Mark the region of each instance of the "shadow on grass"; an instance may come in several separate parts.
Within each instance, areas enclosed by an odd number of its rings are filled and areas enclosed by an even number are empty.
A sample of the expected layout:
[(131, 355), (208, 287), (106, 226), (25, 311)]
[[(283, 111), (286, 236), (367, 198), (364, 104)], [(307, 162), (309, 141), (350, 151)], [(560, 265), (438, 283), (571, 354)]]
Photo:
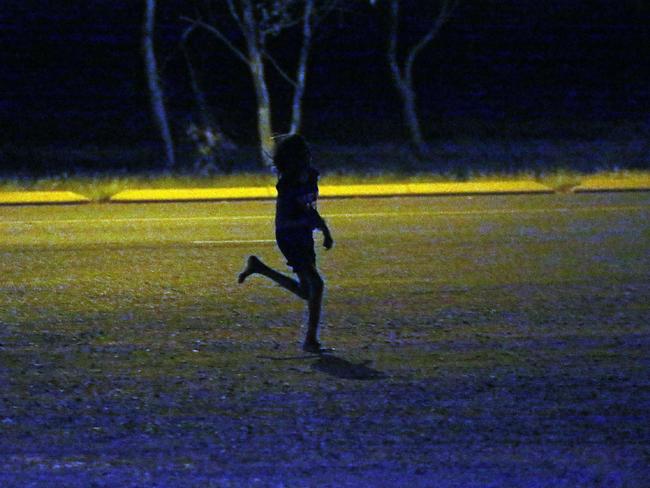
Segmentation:
[(313, 370), (339, 378), (345, 379), (364, 380), (375, 380), (388, 378), (384, 372), (368, 367), (372, 360), (365, 360), (358, 363), (355, 363), (329, 353), (328, 354), (316, 355), (310, 354), (287, 356), (256, 356), (260, 359), (264, 359), (276, 361), (285, 361), (309, 359), (317, 359), (310, 365)]
[(259, 359), (264, 359), (274, 361), (289, 361), (294, 360), (313, 359), (319, 356), (312, 354), (301, 354), (303, 355), (281, 356), (273, 356), (261, 355), (255, 356)]
[(372, 380), (383, 379), (387, 377), (385, 373), (374, 369), (368, 366), (372, 362), (369, 360), (362, 361), (359, 363), (353, 363), (345, 359), (329, 354), (325, 354), (318, 357), (318, 360), (311, 365), (311, 369), (339, 378), (361, 380)]

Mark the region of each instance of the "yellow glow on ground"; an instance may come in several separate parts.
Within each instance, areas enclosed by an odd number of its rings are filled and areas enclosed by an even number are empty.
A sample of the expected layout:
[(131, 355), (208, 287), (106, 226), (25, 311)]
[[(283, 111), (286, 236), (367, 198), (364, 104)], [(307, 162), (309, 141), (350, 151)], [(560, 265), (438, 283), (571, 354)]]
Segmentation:
[(37, 204), (53, 204), (76, 203), (87, 203), (91, 200), (83, 196), (69, 191), (22, 191), (18, 192), (0, 192), (0, 205)]
[(580, 185), (573, 189), (574, 192), (587, 192), (610, 191), (646, 191), (650, 190), (650, 176), (644, 175), (638, 176), (624, 176), (619, 178), (613, 177), (597, 177), (587, 178), (582, 181)]
[(266, 198), (275, 198), (276, 192), (274, 187), (243, 187), (241, 188), (213, 188), (163, 189), (143, 189), (125, 190), (111, 197), (110, 202), (166, 201), (189, 201), (222, 200), (257, 199)]
[(553, 191), (549, 188), (534, 181), (522, 181), (463, 182), (433, 183), (395, 184), (367, 185), (320, 186), (320, 195), (324, 197), (367, 196), (414, 195), (447, 195), (480, 194), (523, 193), (548, 193)]
[[(495, 181), (491, 182), (462, 182), (440, 183), (402, 184), (348, 185), (321, 185), (320, 190), (321, 197), (347, 197), (417, 195), (451, 195), (474, 194), (529, 193), (551, 193), (552, 189), (533, 181)], [(112, 202), (173, 201), (228, 200), (276, 198), (276, 189), (272, 186), (265, 187), (220, 188), (210, 189), (205, 188), (183, 189), (157, 189), (125, 190), (111, 197)]]

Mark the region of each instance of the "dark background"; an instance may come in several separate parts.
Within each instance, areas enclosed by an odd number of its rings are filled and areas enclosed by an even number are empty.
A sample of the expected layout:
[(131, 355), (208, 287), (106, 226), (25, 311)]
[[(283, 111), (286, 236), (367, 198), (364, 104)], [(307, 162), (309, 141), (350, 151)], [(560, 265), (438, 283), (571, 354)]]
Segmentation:
[[(646, 139), (650, 130), (650, 10), (644, 1), (488, 0), (464, 1), (438, 39), (418, 58), (416, 77), (423, 128), (431, 140), (465, 137), (522, 139), (547, 138), (592, 140), (602, 138)], [(157, 144), (157, 134), (150, 117), (140, 52), (140, 35), (144, 1), (5, 1), (0, 12), (0, 144), (16, 147), (44, 144), (64, 146)], [(398, 101), (384, 56), (385, 35), (379, 11), (355, 0), (342, 12), (332, 14), (317, 32), (308, 78), (304, 131), (310, 139), (350, 145), (406, 140)], [(255, 145), (255, 107), (253, 89), (246, 66), (207, 33), (197, 33), (190, 42), (213, 113), (225, 132), (240, 144)], [(195, 116), (185, 64), (177, 43), (184, 26), (178, 16), (192, 13), (187, 1), (159, 1), (156, 46), (175, 136), (181, 139), (188, 122)], [(290, 89), (278, 75), (270, 75), (277, 131), (286, 131)], [(403, 1), (404, 41), (424, 29), (423, 1)], [(288, 34), (273, 42), (274, 53), (288, 67), (295, 53), (294, 35)], [(227, 16), (222, 25), (236, 33)]]

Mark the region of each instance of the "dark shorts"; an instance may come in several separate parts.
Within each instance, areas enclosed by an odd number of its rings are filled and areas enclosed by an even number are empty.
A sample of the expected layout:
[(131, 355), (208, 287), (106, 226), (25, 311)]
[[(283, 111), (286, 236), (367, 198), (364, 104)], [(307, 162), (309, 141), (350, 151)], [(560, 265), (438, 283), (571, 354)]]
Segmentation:
[(297, 272), (302, 268), (314, 266), (316, 260), (315, 256), (313, 234), (310, 229), (297, 229), (288, 230), (276, 229), (276, 240), (279, 248), (287, 260), (287, 264)]

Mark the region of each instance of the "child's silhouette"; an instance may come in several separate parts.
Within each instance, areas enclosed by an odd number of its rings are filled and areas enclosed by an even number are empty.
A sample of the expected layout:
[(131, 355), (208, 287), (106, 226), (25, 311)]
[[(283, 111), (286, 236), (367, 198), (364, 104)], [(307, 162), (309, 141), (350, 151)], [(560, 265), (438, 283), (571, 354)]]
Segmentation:
[(330, 249), (333, 245), (331, 234), (325, 222), (316, 209), (316, 202), (318, 195), (318, 172), (310, 165), (311, 153), (303, 137), (299, 135), (292, 135), (279, 143), (274, 156), (274, 164), (279, 173), (275, 221), (277, 245), (300, 280), (295, 280), (272, 269), (255, 256), (249, 256), (245, 268), (238, 277), (239, 283), (243, 283), (250, 274), (262, 274), (308, 302), (309, 315), (307, 331), (302, 350), (312, 353), (321, 353), (325, 351), (318, 340), (318, 328), (320, 317), (324, 283), (316, 267), (313, 234), (314, 229), (322, 230), (324, 237), (323, 247)]

